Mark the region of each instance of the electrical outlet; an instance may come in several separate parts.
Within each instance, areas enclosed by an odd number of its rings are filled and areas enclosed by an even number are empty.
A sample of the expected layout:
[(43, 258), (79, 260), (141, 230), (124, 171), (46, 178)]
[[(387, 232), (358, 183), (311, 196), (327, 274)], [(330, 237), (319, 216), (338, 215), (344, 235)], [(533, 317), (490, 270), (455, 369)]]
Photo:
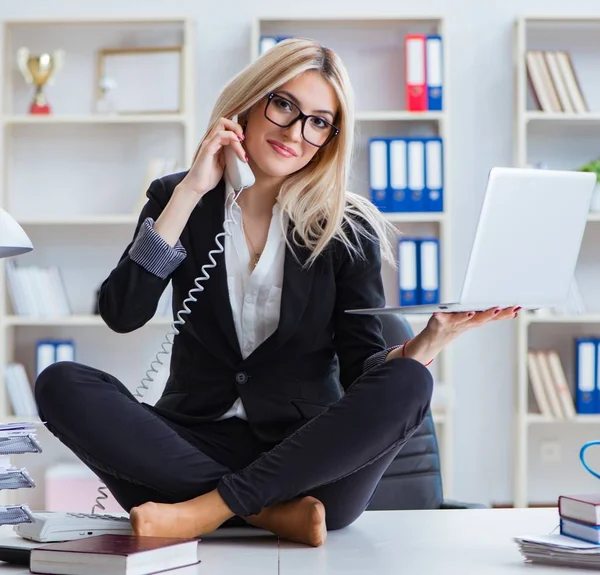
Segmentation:
[(562, 460), (562, 451), (560, 442), (556, 440), (546, 440), (541, 443), (540, 451), (541, 463), (560, 463)]

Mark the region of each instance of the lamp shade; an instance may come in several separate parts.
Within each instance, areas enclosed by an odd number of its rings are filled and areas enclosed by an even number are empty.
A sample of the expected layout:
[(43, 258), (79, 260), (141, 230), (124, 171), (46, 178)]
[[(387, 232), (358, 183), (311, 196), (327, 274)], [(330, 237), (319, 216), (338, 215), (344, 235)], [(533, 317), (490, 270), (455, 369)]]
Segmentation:
[(31, 241), (20, 225), (4, 210), (0, 208), (0, 258), (6, 258), (16, 256), (33, 250), (33, 246)]

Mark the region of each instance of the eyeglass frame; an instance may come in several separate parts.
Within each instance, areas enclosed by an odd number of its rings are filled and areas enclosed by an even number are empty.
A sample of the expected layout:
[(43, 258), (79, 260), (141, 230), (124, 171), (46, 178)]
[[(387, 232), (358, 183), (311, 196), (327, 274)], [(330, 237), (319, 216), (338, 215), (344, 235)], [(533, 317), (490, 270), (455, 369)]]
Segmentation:
[[(265, 118), (273, 124), (283, 128), (290, 128), (296, 121), (301, 120), (302, 124), (302, 131), (301, 129), (302, 138), (309, 144), (320, 149), (324, 147), (332, 141), (340, 132), (340, 128), (336, 127), (335, 125), (319, 116), (306, 114), (301, 110), (299, 106), (287, 98), (278, 94), (275, 92), (270, 92), (267, 96), (267, 100), (264, 111)], [(267, 116), (267, 110), (272, 100), (276, 96), (290, 103), (298, 109), (298, 115), (286, 125), (280, 125)], [(331, 126), (332, 132), (323, 144), (319, 145), (313, 143), (307, 140), (304, 134), (306, 120), (313, 117), (317, 118)]]

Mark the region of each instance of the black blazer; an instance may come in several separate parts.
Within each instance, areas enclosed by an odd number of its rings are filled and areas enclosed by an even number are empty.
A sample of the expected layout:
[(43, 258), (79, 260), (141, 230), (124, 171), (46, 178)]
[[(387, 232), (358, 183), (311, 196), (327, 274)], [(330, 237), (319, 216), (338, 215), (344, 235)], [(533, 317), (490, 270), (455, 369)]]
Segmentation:
[[(228, 293), (224, 254), (214, 255), (218, 267), (208, 270), (211, 279), (202, 283), (205, 291), (193, 294), (197, 301), (189, 303), (191, 313), (182, 315), (185, 321), (174, 341), (170, 363), (170, 373), (163, 395), (153, 408), (173, 421), (191, 424), (219, 417), (227, 411), (238, 397), (242, 399), (249, 423), (257, 435), (266, 441), (278, 442), (339, 399), (352, 382), (362, 374), (364, 361), (372, 354), (385, 349), (380, 318), (376, 316), (344, 314), (344, 309), (384, 306), (379, 245), (362, 238), (367, 260), (353, 259), (340, 241), (333, 241), (309, 269), (300, 267), (309, 256), (309, 249), (296, 247), (286, 250), (279, 326), (274, 333), (244, 360), (239, 349)], [(130, 243), (100, 289), (98, 306), (100, 314), (109, 327), (119, 333), (130, 332), (141, 327), (153, 317), (161, 294), (172, 279), (174, 314), (179, 311), (203, 265), (210, 263), (208, 251), (216, 249), (215, 236), (223, 231), (225, 187), (223, 179), (215, 188), (205, 195), (193, 211), (179, 238), (188, 255), (171, 276), (163, 280), (129, 258)], [(175, 187), (186, 175), (182, 172), (154, 180), (147, 192), (148, 200), (140, 215), (134, 238), (146, 217), (157, 219), (169, 200)]]

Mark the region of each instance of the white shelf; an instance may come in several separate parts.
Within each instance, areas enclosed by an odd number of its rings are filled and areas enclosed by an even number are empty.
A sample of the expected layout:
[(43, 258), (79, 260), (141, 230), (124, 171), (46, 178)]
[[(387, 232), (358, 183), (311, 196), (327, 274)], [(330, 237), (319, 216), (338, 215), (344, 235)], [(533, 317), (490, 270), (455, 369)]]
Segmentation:
[[(575, 37), (573, 24), (595, 22), (600, 24), (600, 17), (592, 18), (565, 16), (534, 16), (516, 18), (513, 49), (515, 102), (516, 106), (514, 129), (514, 166), (524, 167), (533, 162), (561, 163), (571, 169), (590, 161), (587, 152), (581, 153), (585, 146), (573, 149), (571, 154), (565, 154), (565, 149), (570, 149), (569, 140), (561, 137), (576, 139), (572, 134), (575, 129), (589, 125), (595, 130), (600, 128), (600, 112), (572, 113), (561, 112), (551, 113), (527, 108), (532, 100), (529, 95), (530, 87), (525, 59), (528, 49), (551, 49), (561, 45), (563, 50), (570, 51), (569, 38)], [(562, 353), (562, 347), (570, 343), (573, 333), (569, 336), (563, 335), (566, 324), (572, 324), (573, 331), (584, 333), (595, 329), (594, 324), (600, 325), (600, 313), (591, 313), (572, 315), (540, 315), (533, 313), (521, 313), (515, 323), (516, 343), (515, 372), (515, 422), (513, 465), (513, 503), (515, 507), (525, 507), (537, 499), (535, 493), (531, 493), (530, 477), (537, 477), (545, 472), (537, 468), (532, 474), (531, 467), (538, 464), (531, 456), (533, 425), (600, 425), (600, 415), (576, 415), (573, 419), (561, 420), (530, 412), (530, 390), (528, 352), (539, 345), (544, 348), (554, 348)], [(589, 213), (587, 220), (591, 226), (600, 221), (600, 213)], [(561, 435), (552, 428), (553, 438), (560, 441)], [(548, 131), (551, 137), (544, 141), (544, 129)], [(535, 330), (528, 328), (535, 325), (542, 326)], [(538, 140), (543, 140), (545, 145), (540, 145)], [(543, 36), (539, 35), (540, 29), (544, 31)], [(568, 29), (570, 36), (563, 35)], [(585, 276), (590, 276), (588, 267)]]
[(578, 114), (574, 113), (554, 113), (539, 111), (528, 111), (524, 113), (524, 120), (527, 122), (560, 122), (583, 123), (600, 122), (600, 113), (591, 112)]
[(597, 323), (600, 324), (600, 314), (561, 315), (551, 315), (546, 316), (533, 314), (529, 313), (525, 313), (520, 316), (521, 321), (526, 324), (553, 324), (570, 323), (593, 324)]
[(371, 16), (367, 15), (355, 16), (345, 16), (341, 18), (333, 16), (308, 15), (296, 18), (285, 15), (279, 17), (272, 15), (258, 18), (260, 22), (271, 23), (290, 23), (301, 24), (305, 22), (314, 23), (323, 23), (341, 25), (347, 23), (360, 24), (379, 23), (388, 24), (396, 22), (407, 23), (429, 22), (433, 24), (440, 22), (443, 18), (429, 15), (414, 15), (403, 17), (392, 15)]
[(529, 413), (526, 417), (528, 425), (545, 424), (569, 424), (586, 425), (591, 424), (596, 425), (600, 425), (600, 415), (593, 414), (587, 415), (578, 415), (573, 418), (560, 420), (558, 419), (551, 419), (539, 414), (533, 414)]
[[(23, 226), (35, 245), (34, 251), (15, 261), (16, 266), (58, 266), (73, 308), (85, 312), (67, 316), (39, 317), (12, 315), (5, 264), (0, 265), (0, 381), (5, 379), (6, 364), (13, 361), (23, 363), (33, 385), (37, 342), (43, 338), (65, 337), (74, 340), (77, 361), (100, 366), (128, 381), (139, 381), (139, 372), (149, 369), (146, 360), (160, 351), (164, 336), (173, 322), (172, 316), (155, 316), (130, 337), (113, 332), (99, 315), (87, 314), (101, 281), (106, 278), (126, 247), (127, 225), (133, 230), (140, 216), (133, 211), (141, 196), (152, 158), (175, 158), (180, 165), (189, 165), (198, 143), (196, 115), (196, 23), (187, 16), (169, 13), (154, 17), (119, 15), (112, 17), (35, 18), (1, 21), (0, 34), (3, 38), (0, 77), (0, 204)], [(125, 37), (128, 46), (181, 45), (180, 113), (96, 114), (94, 104), (99, 49), (122, 46)], [(15, 69), (14, 54), (18, 46), (57, 47), (57, 43), (67, 50), (67, 62), (48, 98), (54, 113), (45, 116), (26, 113), (33, 93)], [(0, 422), (39, 421), (38, 416), (15, 415), (4, 385), (0, 391)], [(57, 454), (50, 448), (40, 463), (40, 478), (46, 466), (55, 463)], [(23, 494), (24, 502), (43, 505), (35, 491)], [(2, 503), (11, 493), (0, 493)]]
[[(96, 326), (103, 327), (107, 327), (102, 318), (98, 315), (88, 315), (82, 314), (77, 315), (50, 317), (41, 317), (27, 316), (9, 315), (5, 316), (4, 323), (7, 326), (19, 326), (23, 327), (32, 326), (38, 327), (43, 326), (50, 326), (55, 327), (70, 326), (91, 327)], [(150, 320), (146, 325), (170, 325), (173, 320), (170, 316), (156, 317)]]
[(120, 115), (104, 115), (100, 114), (78, 115), (55, 114), (43, 115), (24, 115), (5, 115), (0, 117), (0, 121), (5, 125), (36, 125), (89, 124), (153, 124), (176, 123), (184, 124), (188, 121), (188, 117), (183, 114), (142, 114)]
[(445, 112), (428, 111), (418, 112), (400, 110), (398, 111), (390, 110), (388, 111), (369, 111), (357, 112), (355, 115), (355, 121), (437, 121), (441, 121), (445, 119)]
[(394, 223), (408, 223), (415, 222), (413, 223), (430, 222), (441, 222), (446, 220), (446, 214), (443, 212), (383, 212), (385, 218)]
[(110, 17), (94, 16), (93, 18), (63, 17), (51, 17), (40, 19), (13, 19), (3, 20), (3, 23), (8, 26), (45, 26), (49, 25), (58, 26), (70, 26), (130, 24), (135, 25), (154, 24), (152, 25), (167, 24), (176, 24), (190, 21), (189, 17), (184, 15), (163, 16), (135, 16), (129, 17), (125, 16), (116, 18)]
[(51, 217), (16, 217), (17, 221), (23, 226), (54, 226), (99, 225), (133, 225), (137, 224), (138, 218), (138, 214), (116, 214), (114, 215), (81, 215), (57, 218)]

